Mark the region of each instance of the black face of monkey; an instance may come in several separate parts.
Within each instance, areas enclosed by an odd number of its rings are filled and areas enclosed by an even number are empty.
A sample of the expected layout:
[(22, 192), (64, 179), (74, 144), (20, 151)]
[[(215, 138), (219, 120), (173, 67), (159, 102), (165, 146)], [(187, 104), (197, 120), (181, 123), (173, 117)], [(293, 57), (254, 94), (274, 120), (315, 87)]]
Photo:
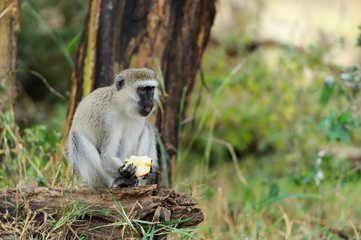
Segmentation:
[(154, 91), (155, 89), (156, 88), (147, 86), (148, 87), (141, 87), (137, 88), (137, 92), (140, 99), (138, 102), (139, 106), (139, 114), (145, 117), (150, 114), (154, 107)]

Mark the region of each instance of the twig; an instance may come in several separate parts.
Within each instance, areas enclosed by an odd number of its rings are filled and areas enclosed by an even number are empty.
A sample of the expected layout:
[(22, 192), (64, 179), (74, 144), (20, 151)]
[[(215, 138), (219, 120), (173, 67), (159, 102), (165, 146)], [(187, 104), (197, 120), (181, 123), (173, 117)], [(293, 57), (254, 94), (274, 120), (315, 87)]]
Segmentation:
[(216, 143), (226, 146), (231, 155), (232, 160), (238, 177), (242, 183), (246, 186), (248, 186), (248, 184), (247, 180), (246, 180), (241, 172), (240, 167), (239, 169), (238, 159), (236, 155), (235, 151), (233, 147), (230, 143), (225, 141), (221, 139), (216, 138), (212, 138), (212, 142), (213, 141)]
[(356, 228), (351, 219), (349, 219), (349, 222), (353, 229), (356, 237), (356, 239), (360, 239)]

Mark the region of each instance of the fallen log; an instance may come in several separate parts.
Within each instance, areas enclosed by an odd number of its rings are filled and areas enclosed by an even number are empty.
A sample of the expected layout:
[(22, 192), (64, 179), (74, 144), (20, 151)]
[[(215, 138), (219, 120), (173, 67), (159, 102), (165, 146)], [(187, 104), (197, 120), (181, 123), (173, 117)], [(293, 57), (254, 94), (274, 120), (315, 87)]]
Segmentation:
[(185, 194), (176, 192), (168, 188), (157, 188), (157, 184), (137, 187), (113, 189), (98, 189), (97, 194), (89, 189), (71, 189), (39, 187), (35, 188), (24, 188), (20, 189), (14, 188), (0, 189), (0, 238), (7, 239), (14, 237), (21, 239), (28, 238), (52, 237), (56, 238), (77, 239), (81, 237), (88, 239), (120, 239), (133, 237), (138, 238), (150, 233), (157, 238), (165, 237), (171, 230), (195, 226), (203, 221), (204, 217), (201, 210), (194, 201)]

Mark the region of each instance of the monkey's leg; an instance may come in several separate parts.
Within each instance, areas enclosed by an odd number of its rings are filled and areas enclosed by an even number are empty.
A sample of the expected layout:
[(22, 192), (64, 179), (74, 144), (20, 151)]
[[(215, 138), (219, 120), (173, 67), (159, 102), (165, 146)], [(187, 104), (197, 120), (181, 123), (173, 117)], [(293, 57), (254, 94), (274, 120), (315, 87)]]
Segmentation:
[(80, 173), (83, 178), (88, 184), (91, 187), (95, 190), (99, 187), (110, 187), (114, 181), (114, 177), (110, 176), (102, 167), (100, 157), (98, 152), (94, 145), (83, 135), (81, 131), (76, 130), (72, 132), (71, 143), (69, 147), (69, 153), (70, 157), (73, 161)]

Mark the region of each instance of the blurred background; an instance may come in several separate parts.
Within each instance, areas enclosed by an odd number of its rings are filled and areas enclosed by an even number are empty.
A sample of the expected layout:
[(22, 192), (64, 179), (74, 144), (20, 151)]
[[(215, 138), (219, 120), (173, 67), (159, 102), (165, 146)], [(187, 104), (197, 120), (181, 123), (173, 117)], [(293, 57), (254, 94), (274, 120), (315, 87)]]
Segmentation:
[[(202, 239), (358, 239), (361, 234), (361, 205), (358, 197), (361, 187), (361, 156), (359, 127), (360, 103), (359, 99), (361, 46), (361, 3), (357, 0), (255, 0), (223, 0), (217, 2), (217, 13), (211, 36), (202, 60), (201, 71), (194, 87), (190, 104), (186, 110), (185, 119), (181, 119), (181, 131), (174, 188), (189, 194), (200, 204), (206, 215), (206, 220), (192, 236)], [(30, 166), (22, 181), (4, 177), (1, 182), (3, 188), (20, 184), (45, 185), (49, 184), (66, 185), (67, 178), (64, 163), (55, 160), (67, 109), (67, 103), (77, 47), (89, 5), (80, 0), (67, 1), (51, 0), (25, 0), (21, 6), (21, 29), (18, 48), (19, 69), (17, 86), (19, 93), (14, 109), (16, 123), (20, 129), (20, 138), (35, 166)], [(21, 164), (15, 160), (5, 169), (1, 169), (3, 176), (7, 176)], [(7, 124), (5, 115), (2, 121)]]

